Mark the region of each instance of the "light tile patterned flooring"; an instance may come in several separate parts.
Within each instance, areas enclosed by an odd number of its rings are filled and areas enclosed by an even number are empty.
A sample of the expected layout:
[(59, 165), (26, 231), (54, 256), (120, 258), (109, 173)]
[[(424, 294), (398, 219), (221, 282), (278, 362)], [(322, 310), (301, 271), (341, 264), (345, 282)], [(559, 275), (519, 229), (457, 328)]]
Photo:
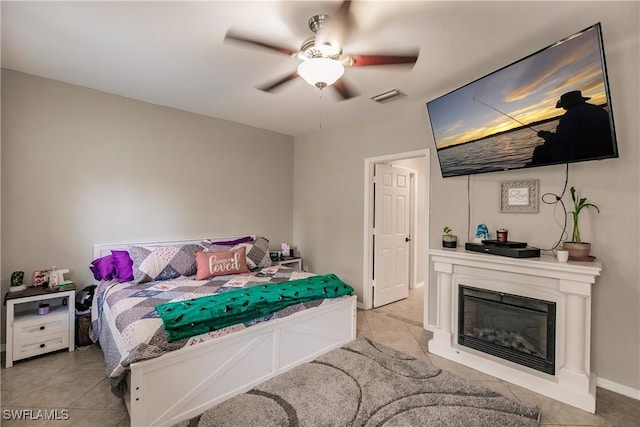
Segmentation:
[(358, 312), (357, 334), (371, 339), (411, 355), (422, 360), (429, 361), (440, 368), (489, 388), (507, 397), (531, 406), (538, 406), (541, 410), (540, 426), (597, 426), (640, 427), (640, 401), (599, 388), (597, 390), (596, 414), (591, 414), (467, 367), (428, 352), (427, 343), (432, 334), (422, 328), (424, 287), (410, 291), (410, 298), (372, 310)]
[[(129, 426), (129, 420), (124, 404), (109, 391), (109, 384), (104, 372), (104, 363), (101, 351), (97, 345), (70, 352), (64, 351), (18, 362), (10, 369), (4, 369), (4, 353), (0, 374), (1, 404), (0, 423), (4, 426), (73, 426), (86, 427)], [(358, 336), (364, 336), (419, 358), (526, 404), (539, 406), (542, 411), (541, 426), (599, 426), (636, 427), (640, 425), (640, 402), (600, 388), (597, 392), (597, 413), (593, 415), (429, 353), (426, 348), (430, 333), (422, 329), (422, 289), (412, 290), (408, 299), (370, 311), (358, 311)], [(7, 420), (5, 410), (30, 409), (35, 414), (38, 409), (69, 409), (69, 420), (47, 421), (38, 420), (28, 421)]]

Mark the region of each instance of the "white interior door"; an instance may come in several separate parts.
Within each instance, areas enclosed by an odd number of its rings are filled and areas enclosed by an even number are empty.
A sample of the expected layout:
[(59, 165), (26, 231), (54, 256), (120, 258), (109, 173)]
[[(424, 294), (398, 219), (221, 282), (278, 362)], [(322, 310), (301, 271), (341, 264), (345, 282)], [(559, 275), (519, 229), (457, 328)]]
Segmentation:
[(378, 307), (408, 297), (409, 289), (409, 280), (410, 216), (410, 172), (404, 168), (381, 164), (375, 164), (374, 213), (374, 278), (373, 306)]

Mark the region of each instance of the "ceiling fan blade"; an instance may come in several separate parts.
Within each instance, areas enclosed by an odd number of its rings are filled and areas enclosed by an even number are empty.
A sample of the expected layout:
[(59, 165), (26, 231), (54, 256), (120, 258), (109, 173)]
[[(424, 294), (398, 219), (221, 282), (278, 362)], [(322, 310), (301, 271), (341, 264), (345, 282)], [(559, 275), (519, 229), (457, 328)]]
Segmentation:
[(225, 42), (230, 40), (249, 44), (260, 47), (265, 48), (281, 53), (285, 54), (290, 56), (297, 52), (293, 50), (286, 48), (273, 45), (267, 43), (241, 36), (232, 34), (233, 33), (228, 32), (225, 37)]
[(335, 16), (335, 21), (337, 25), (336, 31), (338, 32), (337, 36), (341, 46), (343, 46), (349, 35), (352, 29), (354, 23), (353, 18), (350, 11), (351, 1), (349, 0), (344, 0), (337, 12)]
[(351, 0), (346, 0), (341, 3), (339, 8), (333, 16), (321, 15), (325, 18), (317, 30), (312, 29), (316, 34), (315, 42), (316, 46), (328, 45), (333, 47), (336, 52), (340, 52), (353, 26), (353, 19), (350, 12)]
[(388, 55), (349, 55), (353, 61), (352, 66), (358, 67), (363, 66), (389, 65), (396, 64), (414, 64), (418, 58), (417, 52), (415, 55), (402, 56)]
[(349, 20), (350, 18), (350, 12), (351, 0), (344, 0), (340, 6), (338, 10), (335, 15), (335, 18), (342, 21)]
[(292, 73), (276, 81), (262, 86), (257, 88), (259, 89), (266, 92), (270, 92), (272, 91), (283, 84), (286, 83), (295, 78), (299, 76), (297, 72), (292, 72)]
[(350, 99), (351, 98), (357, 96), (357, 94), (352, 89), (348, 87), (344, 80), (345, 79), (340, 79), (334, 83), (331, 87), (333, 87), (340, 95), (343, 99), (344, 100)]

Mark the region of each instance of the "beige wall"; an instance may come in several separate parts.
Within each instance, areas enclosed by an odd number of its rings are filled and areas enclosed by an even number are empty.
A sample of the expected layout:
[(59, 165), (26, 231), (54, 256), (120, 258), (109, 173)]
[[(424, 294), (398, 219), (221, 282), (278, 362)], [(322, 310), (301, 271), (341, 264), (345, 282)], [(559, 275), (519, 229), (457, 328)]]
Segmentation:
[[(371, 126), (354, 125), (333, 131), (324, 130), (296, 138), (294, 146), (294, 239), (305, 259), (305, 263), (312, 271), (321, 273), (334, 272), (356, 289), (360, 302), (362, 302), (364, 201), (364, 159), (388, 154), (413, 151), (426, 148), (426, 128), (423, 106), (409, 110), (406, 115), (399, 114), (390, 119), (386, 114), (394, 109), (389, 104), (381, 106), (379, 116), (372, 118)], [(416, 123), (423, 125), (422, 132), (416, 132)]]
[[(614, 383), (636, 395), (640, 392), (640, 252), (638, 241), (640, 237), (639, 111), (639, 8), (637, 2), (584, 5), (575, 23), (566, 23), (568, 28), (583, 28), (595, 22), (602, 21), (620, 158), (570, 165), (568, 182), (601, 208), (601, 214), (587, 212), (581, 216), (581, 230), (585, 239), (593, 244), (592, 254), (604, 263), (604, 271), (594, 287), (592, 306), (593, 332), (592, 366), (599, 377)], [(354, 286), (362, 299), (364, 158), (428, 148), (431, 149), (430, 224), (430, 248), (441, 247), (441, 230), (446, 225), (452, 226), (462, 243), (467, 240), (467, 177), (442, 179), (424, 102), (457, 87), (446, 87), (431, 98), (408, 97), (381, 106), (379, 115), (336, 131), (321, 130), (295, 139), (294, 151), (294, 240), (304, 253), (306, 263), (315, 271), (335, 273)], [(561, 192), (564, 181), (564, 166), (551, 166), (525, 170), (470, 176), (471, 235), (475, 235), (475, 225), (485, 222), (491, 230), (501, 227), (510, 229), (510, 238), (542, 248), (550, 247), (557, 239), (561, 230), (555, 221), (562, 221), (562, 214), (551, 206), (541, 204), (538, 214), (499, 214), (499, 182), (508, 180), (540, 179), (540, 193)], [(536, 7), (553, 9), (555, 4), (535, 3)], [(481, 76), (473, 73), (461, 85)], [(559, 38), (567, 32), (558, 27)]]
[(1, 166), (2, 294), (7, 291), (11, 271), (22, 270), (29, 276), (33, 270), (55, 266), (72, 270), (69, 277), (82, 287), (92, 279), (88, 267), (92, 254), (92, 244), (131, 241), (167, 240), (236, 235), (247, 233), (265, 235), (276, 249), (282, 241), (292, 242), (292, 213), (293, 141), (292, 137), (243, 125), (158, 106), (7, 70), (2, 70), (2, 162)]

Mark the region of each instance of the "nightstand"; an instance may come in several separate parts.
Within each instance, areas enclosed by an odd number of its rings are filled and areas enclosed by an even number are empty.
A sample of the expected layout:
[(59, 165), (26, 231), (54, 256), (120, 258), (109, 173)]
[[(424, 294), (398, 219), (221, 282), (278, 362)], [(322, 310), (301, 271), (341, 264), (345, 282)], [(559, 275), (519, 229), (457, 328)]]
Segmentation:
[[(68, 347), (70, 352), (74, 350), (75, 285), (61, 290), (50, 290), (44, 287), (30, 287), (25, 290), (16, 292), (10, 292), (5, 295), (6, 311), (6, 368), (12, 367), (14, 361), (63, 349)], [(49, 312), (45, 314), (38, 314), (38, 308), (40, 303), (49, 304)]]
[(293, 269), (297, 271), (302, 271), (302, 258), (298, 257), (284, 257), (283, 259), (271, 262), (275, 265), (280, 265), (288, 267)]

